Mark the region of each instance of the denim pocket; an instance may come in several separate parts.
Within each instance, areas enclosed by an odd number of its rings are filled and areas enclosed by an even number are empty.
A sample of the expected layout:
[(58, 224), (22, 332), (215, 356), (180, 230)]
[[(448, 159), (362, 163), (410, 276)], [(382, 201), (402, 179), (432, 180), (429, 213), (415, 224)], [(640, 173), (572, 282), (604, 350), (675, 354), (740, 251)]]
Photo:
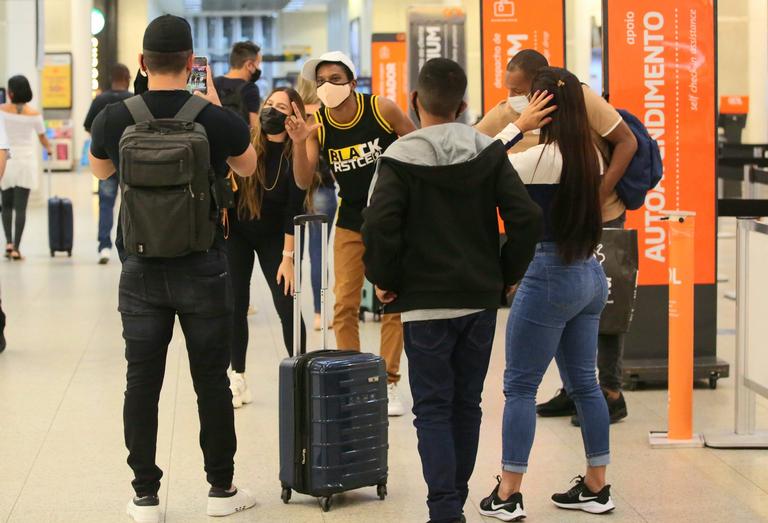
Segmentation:
[(550, 305), (559, 309), (566, 310), (583, 306), (584, 297), (586, 288), (584, 278), (585, 272), (581, 267), (567, 266), (549, 266), (546, 268), (547, 276), (547, 298)]
[(129, 313), (138, 314), (146, 311), (147, 294), (144, 273), (140, 272), (131, 272), (123, 270), (120, 277), (119, 290), (118, 311), (125, 313)]
[(481, 348), (485, 348), (491, 346), (495, 337), (496, 317), (496, 311), (485, 311), (478, 314), (478, 318), (474, 322), (467, 336), (474, 346)]
[(445, 322), (441, 320), (426, 320), (428, 321), (407, 322), (405, 325), (405, 332), (406, 342), (415, 347), (424, 350), (432, 350), (438, 348), (445, 342), (448, 337), (448, 331), (445, 327)]

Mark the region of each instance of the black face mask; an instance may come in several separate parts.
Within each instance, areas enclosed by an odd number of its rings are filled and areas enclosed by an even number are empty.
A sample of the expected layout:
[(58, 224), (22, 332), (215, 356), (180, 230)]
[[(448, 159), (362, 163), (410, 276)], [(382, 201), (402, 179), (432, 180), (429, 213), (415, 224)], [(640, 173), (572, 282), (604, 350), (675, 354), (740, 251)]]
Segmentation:
[(254, 83), (258, 81), (261, 77), (262, 73), (261, 69), (257, 68), (252, 74), (251, 72), (250, 82)]
[(260, 114), (260, 120), (263, 131), (269, 135), (277, 135), (285, 132), (285, 122), (287, 115), (279, 111), (273, 107), (267, 107), (262, 110)]

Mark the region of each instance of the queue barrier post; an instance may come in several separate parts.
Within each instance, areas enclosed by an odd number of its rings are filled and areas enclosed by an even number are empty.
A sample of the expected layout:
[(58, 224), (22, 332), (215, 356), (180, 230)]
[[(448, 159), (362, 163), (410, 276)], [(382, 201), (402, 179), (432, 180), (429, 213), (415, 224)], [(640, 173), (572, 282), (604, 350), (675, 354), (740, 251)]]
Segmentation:
[[(752, 218), (739, 217), (738, 221), (737, 234), (737, 259), (736, 328), (735, 395), (735, 412), (734, 427), (733, 431), (706, 433), (705, 440), (707, 447), (728, 449), (749, 448), (768, 448), (768, 432), (760, 432), (756, 430), (756, 391), (768, 398), (768, 388), (749, 379), (747, 367), (750, 349), (749, 336), (749, 312), (748, 308), (750, 288), (749, 284), (750, 232), (754, 231), (768, 236), (768, 225), (758, 222)], [(752, 348), (753, 351), (761, 348)]]
[(700, 434), (693, 434), (694, 317), (695, 241), (695, 213), (683, 211), (671, 211), (664, 213), (668, 226), (669, 291), (668, 394), (668, 431), (650, 431), (649, 442), (652, 448), (704, 447), (704, 441)]

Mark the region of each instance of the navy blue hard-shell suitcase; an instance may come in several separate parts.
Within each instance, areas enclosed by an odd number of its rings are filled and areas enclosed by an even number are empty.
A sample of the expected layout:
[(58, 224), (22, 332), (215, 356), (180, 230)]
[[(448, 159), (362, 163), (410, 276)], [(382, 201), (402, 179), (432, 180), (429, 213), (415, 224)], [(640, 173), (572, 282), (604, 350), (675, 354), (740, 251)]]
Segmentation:
[[(377, 494), (382, 500), (386, 497), (388, 437), (387, 396), (387, 376), (384, 361), (381, 357), (366, 353), (326, 349), (326, 333), (325, 293), (327, 286), (327, 246), (324, 241), (322, 260), (323, 267), (321, 304), (323, 346), (321, 350), (301, 354), (299, 345), (301, 263), (295, 263), (294, 330), (294, 356), (281, 361), (279, 373), (279, 389), (280, 477), (283, 503), (288, 503), (293, 491), (318, 497), (323, 511), (329, 511), (333, 494), (369, 486), (377, 486)], [(322, 221), (322, 235), (326, 234), (328, 223), (326, 215), (308, 215), (295, 217), (295, 240), (298, 246), (305, 223)]]
[[(49, 246), (51, 257), (54, 257), (57, 252), (66, 252), (71, 258), (73, 247), (73, 208), (71, 200), (54, 196), (48, 198), (48, 224)], [(52, 195), (52, 191), (51, 168), (45, 168), (48, 184), (48, 194)]]

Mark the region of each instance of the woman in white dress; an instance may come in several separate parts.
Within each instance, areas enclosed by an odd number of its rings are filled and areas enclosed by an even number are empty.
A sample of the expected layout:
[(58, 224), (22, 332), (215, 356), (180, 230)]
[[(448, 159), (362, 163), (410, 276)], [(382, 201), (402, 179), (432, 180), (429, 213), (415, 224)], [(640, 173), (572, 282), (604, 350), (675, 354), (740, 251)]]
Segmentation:
[(41, 156), (38, 141), (51, 154), (51, 146), (45, 135), (45, 128), (42, 115), (28, 103), (32, 100), (31, 87), (26, 77), (18, 75), (8, 79), (8, 95), (11, 102), (0, 105), (0, 115), (3, 119), (10, 143), (10, 157), (7, 162), (5, 174), (0, 183), (2, 194), (2, 221), (7, 243), (5, 256), (15, 261), (23, 259), (19, 249), (26, 220), (26, 210), (30, 192), (38, 187)]

